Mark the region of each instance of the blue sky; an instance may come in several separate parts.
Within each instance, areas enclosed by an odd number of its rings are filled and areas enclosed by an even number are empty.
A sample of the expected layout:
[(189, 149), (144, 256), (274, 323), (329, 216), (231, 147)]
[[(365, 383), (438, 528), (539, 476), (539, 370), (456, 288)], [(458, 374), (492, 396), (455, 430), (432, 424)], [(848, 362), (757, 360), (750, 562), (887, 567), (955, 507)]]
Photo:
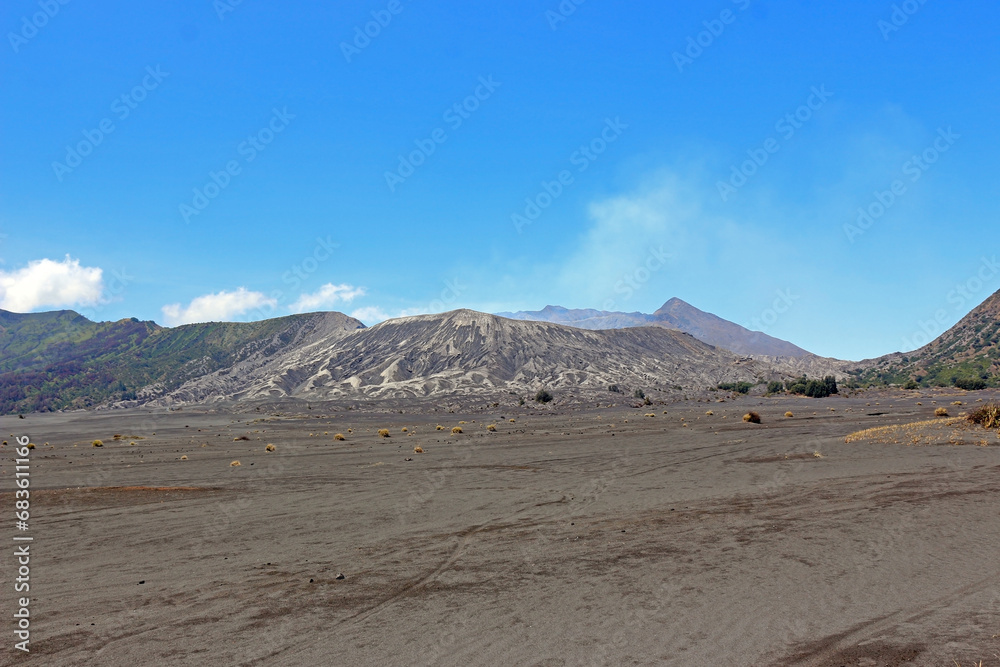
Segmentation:
[(320, 308), (355, 313), (369, 324), (387, 316), (465, 307), (488, 311), (536, 309), (548, 304), (652, 312), (671, 296), (825, 355), (858, 359), (923, 344), (1000, 287), (991, 236), (997, 228), (996, 155), (1000, 154), (998, 8), (995, 3), (783, 2), (717, 0), (691, 3), (534, 1), (479, 8), (464, 2), (330, 2), (184, 1), (160, 5), (11, 0), (0, 11), (3, 103), (0, 107), (0, 307), (24, 311), (70, 307), (101, 321), (131, 316), (170, 324), (208, 319), (243, 320)]

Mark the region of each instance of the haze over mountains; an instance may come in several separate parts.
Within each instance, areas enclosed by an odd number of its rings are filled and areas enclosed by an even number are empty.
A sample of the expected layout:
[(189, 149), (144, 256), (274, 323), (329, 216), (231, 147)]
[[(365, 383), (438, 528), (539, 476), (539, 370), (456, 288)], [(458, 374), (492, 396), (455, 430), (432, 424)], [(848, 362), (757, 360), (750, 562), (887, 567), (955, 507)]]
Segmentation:
[[(462, 397), (530, 396), (543, 387), (563, 394), (607, 398), (612, 384), (629, 395), (637, 388), (662, 399), (727, 383), (835, 375), (878, 384), (1000, 386), (1000, 291), (939, 338), (919, 351), (856, 363), (820, 358), (786, 342), (747, 330), (674, 299), (651, 316), (548, 308), (540, 312), (546, 317), (574, 322), (573, 326), (535, 319), (539, 313), (517, 313), (519, 320), (468, 310), (393, 319), (369, 328), (354, 318), (335, 312), (311, 313), (248, 323), (207, 323), (168, 328), (134, 319), (95, 323), (71, 311), (23, 314), (0, 311), (0, 413), (146, 404), (172, 405), (221, 401), (296, 398), (311, 400), (349, 400)], [(679, 326), (716, 341), (728, 338), (739, 352), (699, 339)], [(597, 330), (596, 323), (620, 325)]]
[(522, 311), (497, 314), (512, 319), (553, 322), (586, 329), (611, 329), (650, 326), (659, 326), (683, 331), (708, 344), (730, 350), (739, 354), (797, 358), (809, 356), (811, 353), (793, 344), (757, 331), (753, 331), (710, 313), (704, 312), (676, 297), (671, 299), (653, 313), (602, 311), (590, 309), (568, 309), (558, 306), (547, 306), (539, 311)]

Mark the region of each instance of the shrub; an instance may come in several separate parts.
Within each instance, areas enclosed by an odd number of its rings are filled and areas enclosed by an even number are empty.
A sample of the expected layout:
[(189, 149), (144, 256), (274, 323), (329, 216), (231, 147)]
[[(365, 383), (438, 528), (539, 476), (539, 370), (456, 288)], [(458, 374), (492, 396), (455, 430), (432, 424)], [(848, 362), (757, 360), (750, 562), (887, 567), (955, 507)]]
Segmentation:
[(990, 429), (996, 428), (1000, 428), (1000, 405), (994, 404), (988, 404), (980, 407), (968, 416), (969, 421), (983, 426)]
[(786, 388), (789, 393), (799, 395), (803, 395), (805, 394), (808, 381), (804, 378), (786, 382)]
[(709, 410), (705, 412), (706, 416), (713, 416), (714, 414), (715, 413), (711, 410)]
[(30, 441), (26, 447), (30, 450), (35, 448), (35, 447), (34, 443), (30, 443)]
[(545, 403), (551, 402), (553, 400), (553, 396), (546, 390), (542, 389), (537, 392), (534, 399), (536, 402)]
[(784, 384), (779, 381), (771, 381), (767, 383), (767, 393), (770, 394), (780, 393), (784, 391)]
[(903, 389), (908, 390), (915, 390), (919, 389), (920, 385), (915, 380), (911, 378), (903, 385)]
[(514, 423), (517, 421), (513, 418), (512, 418), (510, 419), (509, 420), (510, 423)]
[(408, 432), (408, 428), (407, 427), (403, 427), (401, 430), (402, 433), (406, 433)]
[(444, 430), (444, 427), (440, 425), (437, 425), (436, 428), (436, 430)]
[(416, 453), (423, 453), (424, 451), (421, 446), (416, 446), (413, 451)]
[(794, 416), (794, 415), (790, 410), (783, 415), (787, 418), (793, 418)]
[(342, 441), (346, 440), (345, 436), (340, 433), (338, 433), (334, 435), (334, 439), (338, 441)]
[(92, 442), (92, 446), (95, 447), (103, 447), (104, 442), (98, 439), (93, 441)]
[(493, 432), (497, 430), (496, 424), (491, 424), (486, 427), (488, 431)]
[(829, 396), (829, 393), (825, 384), (816, 380), (810, 380), (806, 385), (805, 389), (803, 392), (807, 397), (814, 398), (823, 398)]
[(265, 448), (266, 453), (267, 452), (273, 452), (277, 449), (276, 448), (273, 444), (267, 444)]
[(743, 416), (743, 421), (748, 423), (761, 424), (761, 418), (759, 414), (753, 411), (751, 411)]
[(378, 431), (378, 435), (385, 438), (389, 438), (390, 437), (390, 433), (388, 429), (379, 429)]
[(613, 385), (609, 385), (608, 390), (609, 392), (618, 393), (623, 393), (622, 391), (617, 384), (611, 384)]
[(239, 460), (235, 460), (230, 463), (231, 468), (232, 467), (236, 467), (241, 466), (241, 464)]
[(451, 429), (452, 434), (459, 434), (463, 433), (462, 427), (456, 426)]
[(639, 388), (637, 388), (634, 392), (633, 397), (639, 399), (644, 399), (647, 397), (646, 396), (643, 390)]
[(935, 416), (940, 417), (946, 417), (948, 416), (948, 412), (946, 408), (942, 407), (938, 407), (934, 412)]
[(182, 455), (180, 458), (180, 460), (188, 460), (188, 456), (186, 455)]
[(243, 435), (244, 436), (239, 436), (234, 438), (234, 442), (239, 441), (248, 441), (251, 439), (247, 436)]
[(726, 391), (731, 391), (743, 394), (748, 394), (750, 390), (754, 385), (748, 382), (737, 382), (735, 383), (720, 383), (717, 387), (718, 389)]
[(117, 441), (122, 439), (122, 435), (120, 434), (114, 434), (113, 436), (113, 440)]
[(953, 385), (957, 388), (968, 391), (972, 391), (985, 389), (989, 386), (985, 380), (978, 378), (956, 378)]

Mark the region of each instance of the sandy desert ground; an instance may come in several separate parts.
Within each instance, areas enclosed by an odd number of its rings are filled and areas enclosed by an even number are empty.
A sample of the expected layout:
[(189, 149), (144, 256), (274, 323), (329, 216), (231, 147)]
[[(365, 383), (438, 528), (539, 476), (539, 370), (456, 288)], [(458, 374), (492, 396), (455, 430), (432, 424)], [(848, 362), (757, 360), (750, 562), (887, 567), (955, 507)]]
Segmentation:
[[(9, 548), (0, 560), (7, 642), (0, 663), (51, 665), (947, 665), (1000, 664), (1000, 436), (932, 415), (937, 406), (957, 414), (996, 394), (921, 391), (823, 399), (743, 397), (734, 400), (595, 409), (515, 408), (389, 412), (346, 410), (333, 406), (115, 411), (3, 417), (0, 431), (32, 437), (32, 649), (29, 657), (13, 650), (14, 562)], [(13, 443), (2, 449), (3, 506), (13, 514)], [(932, 424), (876, 431), (847, 443), (844, 437), (860, 429), (933, 420)], [(740, 419), (749, 408), (761, 412), (763, 424), (746, 424)]]

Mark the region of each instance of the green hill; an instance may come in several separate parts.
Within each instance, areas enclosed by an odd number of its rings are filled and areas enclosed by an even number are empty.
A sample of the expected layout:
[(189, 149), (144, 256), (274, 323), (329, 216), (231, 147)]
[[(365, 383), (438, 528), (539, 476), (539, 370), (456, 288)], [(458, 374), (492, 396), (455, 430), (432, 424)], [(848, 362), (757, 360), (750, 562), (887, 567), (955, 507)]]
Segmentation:
[(966, 389), (980, 389), (990, 387), (1000, 387), (1000, 290), (990, 297), (949, 330), (927, 345), (913, 352), (892, 354), (870, 361), (856, 371), (859, 381), (866, 384), (896, 384), (913, 388), (917, 386), (955, 386)]
[(247, 323), (207, 323), (165, 328), (153, 322), (128, 319), (112, 322), (93, 322), (72, 311), (20, 314), (0, 310), (0, 414), (91, 407), (109, 402), (134, 400), (171, 389), (189, 379), (231, 366), (253, 354), (275, 354), (303, 340), (364, 327), (360, 322), (339, 313), (310, 313)]

